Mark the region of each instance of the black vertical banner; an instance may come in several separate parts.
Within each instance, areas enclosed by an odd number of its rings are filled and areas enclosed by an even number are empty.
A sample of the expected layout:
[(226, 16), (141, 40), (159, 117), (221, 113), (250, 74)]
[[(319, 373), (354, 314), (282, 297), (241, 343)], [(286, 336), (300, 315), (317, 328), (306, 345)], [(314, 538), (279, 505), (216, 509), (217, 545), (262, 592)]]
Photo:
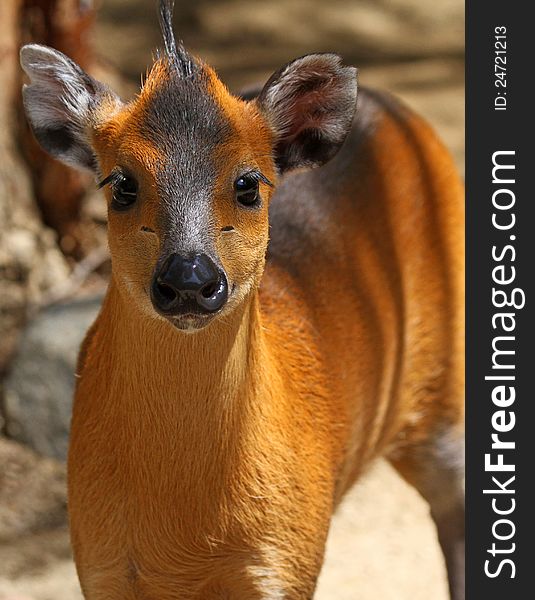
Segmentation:
[(535, 194), (531, 179), (535, 177), (535, 114), (534, 55), (535, 30), (529, 15), (532, 4), (525, 2), (468, 0), (466, 7), (467, 60), (466, 81), (467, 335), (467, 599), (472, 600), (513, 600), (535, 597), (533, 586), (535, 571), (533, 538), (535, 503), (535, 432), (534, 403), (535, 358), (533, 321), (535, 265), (535, 222), (531, 217)]

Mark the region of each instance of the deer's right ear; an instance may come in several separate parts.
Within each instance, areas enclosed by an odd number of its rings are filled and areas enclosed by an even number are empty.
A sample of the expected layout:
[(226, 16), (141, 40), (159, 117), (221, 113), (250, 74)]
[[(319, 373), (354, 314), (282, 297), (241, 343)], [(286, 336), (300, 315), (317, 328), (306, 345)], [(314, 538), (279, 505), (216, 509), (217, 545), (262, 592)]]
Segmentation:
[(112, 110), (120, 107), (120, 100), (109, 88), (90, 77), (76, 63), (60, 52), (42, 45), (32, 44), (22, 47), (20, 54), (21, 65), (30, 79), (30, 83), (23, 86), (23, 101), (27, 117), (34, 135), (44, 150), (56, 158), (72, 166), (96, 172), (97, 162), (90, 143), (90, 131), (96, 124), (98, 108), (105, 102), (110, 102)]

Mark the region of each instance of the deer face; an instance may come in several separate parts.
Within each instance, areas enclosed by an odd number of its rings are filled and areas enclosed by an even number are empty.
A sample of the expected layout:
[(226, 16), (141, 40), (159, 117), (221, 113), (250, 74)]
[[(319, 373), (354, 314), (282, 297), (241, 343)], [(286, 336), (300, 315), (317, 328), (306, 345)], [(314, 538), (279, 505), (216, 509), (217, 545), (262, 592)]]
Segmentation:
[(216, 316), (227, 312), (246, 297), (261, 275), (268, 233), (267, 210), (276, 173), (271, 155), (272, 133), (256, 107), (231, 96), (210, 69), (195, 65), (195, 76), (183, 77), (171, 61), (159, 61), (153, 68), (139, 97), (93, 131), (93, 145), (103, 176), (109, 204), (109, 237), (114, 277), (146, 310), (168, 318), (177, 328), (192, 329), (203, 326)]
[(110, 89), (92, 79), (63, 54), (44, 46), (28, 45), (21, 50), (21, 63), (31, 82), (24, 89), (25, 108), (34, 134), (45, 150), (66, 163), (95, 172), (108, 198), (109, 236), (113, 276), (118, 288), (149, 317), (166, 319), (180, 330), (196, 330), (208, 324), (211, 320), (232, 311), (257, 286), (262, 274), (268, 238), (268, 205), (280, 173), (298, 167), (320, 165), (336, 153), (350, 126), (356, 102), (356, 72), (352, 67), (343, 67), (338, 55), (310, 55), (293, 61), (271, 77), (257, 99), (248, 102), (231, 95), (210, 68), (188, 55), (182, 47), (174, 43), (168, 2), (161, 2), (161, 23), (167, 51), (153, 66), (139, 95), (126, 105)]

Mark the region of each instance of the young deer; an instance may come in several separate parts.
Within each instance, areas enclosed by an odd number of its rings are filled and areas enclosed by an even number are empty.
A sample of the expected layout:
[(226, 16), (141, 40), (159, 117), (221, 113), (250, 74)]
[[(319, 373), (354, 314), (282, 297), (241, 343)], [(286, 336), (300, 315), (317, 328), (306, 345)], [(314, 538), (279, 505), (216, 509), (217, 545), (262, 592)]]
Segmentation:
[(314, 54), (295, 59), (273, 75), (256, 97), (233, 97), (210, 68), (175, 42), (171, 22), (172, 1), (161, 0), (159, 13), (166, 51), (155, 61), (138, 96), (127, 104), (59, 52), (32, 44), (21, 50), (22, 65), (31, 81), (24, 89), (25, 108), (35, 136), (49, 153), (72, 166), (94, 170), (107, 190), (112, 277), (102, 308), (81, 349), (69, 455), (69, 504), (74, 555), (84, 595), (89, 600), (311, 599), (320, 569), (331, 516), (346, 491), (375, 457), (384, 454), (429, 502), (447, 562), (452, 598), (463, 599), (463, 354), (462, 187), (451, 158), (428, 125), (389, 96), (361, 89), (356, 116), (357, 74), (335, 54)]

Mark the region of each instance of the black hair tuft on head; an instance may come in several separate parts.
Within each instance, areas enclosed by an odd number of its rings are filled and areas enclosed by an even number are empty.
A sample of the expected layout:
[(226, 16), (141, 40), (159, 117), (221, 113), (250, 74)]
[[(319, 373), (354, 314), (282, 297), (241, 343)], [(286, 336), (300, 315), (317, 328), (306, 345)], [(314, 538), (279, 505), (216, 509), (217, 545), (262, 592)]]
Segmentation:
[(160, 0), (159, 7), (159, 21), (167, 54), (171, 57), (176, 56), (177, 50), (175, 37), (172, 22), (172, 18), (174, 6), (174, 0)]
[(187, 77), (191, 77), (198, 68), (195, 62), (185, 49), (182, 42), (177, 43), (174, 33), (172, 19), (175, 0), (160, 0), (159, 5), (159, 21), (165, 47), (166, 55), (176, 67), (182, 76)]

